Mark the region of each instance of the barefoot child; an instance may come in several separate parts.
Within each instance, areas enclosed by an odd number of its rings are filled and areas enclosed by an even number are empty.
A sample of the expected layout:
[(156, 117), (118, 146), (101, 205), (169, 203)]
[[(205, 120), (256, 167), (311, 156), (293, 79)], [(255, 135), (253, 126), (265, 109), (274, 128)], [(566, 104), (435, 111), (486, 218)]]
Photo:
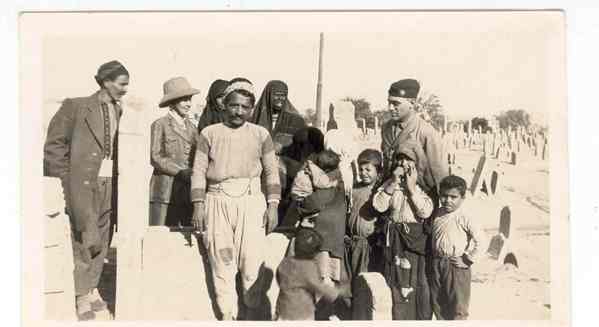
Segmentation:
[(379, 181), (379, 176), (382, 171), (382, 156), (380, 152), (374, 149), (366, 149), (359, 154), (357, 159), (358, 165), (358, 172), (361, 181), (355, 184), (352, 193), (352, 207), (348, 219), (346, 241), (348, 246), (351, 265), (351, 272), (352, 278), (356, 277), (362, 272), (375, 271), (375, 263), (373, 250), (376, 242), (378, 223), (380, 214), (372, 207), (372, 198), (376, 189), (375, 188)]
[(434, 215), (432, 232), (433, 246), (433, 261), (431, 285), (432, 304), (435, 315), (438, 320), (467, 320), (470, 296), (471, 276), (471, 271), (470, 267), (480, 253), (480, 245), (484, 236), (474, 219), (463, 210), (461, 206), (465, 197), (466, 183), (460, 176), (447, 176), (440, 182), (440, 198), (441, 206)]
[(284, 258), (277, 270), (276, 276), (280, 289), (279, 295), (277, 301), (277, 316), (276, 320), (315, 320), (316, 302), (317, 297), (323, 299), (330, 303), (334, 302), (338, 296), (342, 296), (349, 292), (348, 284), (342, 284), (337, 288), (323, 282), (314, 259), (314, 256), (319, 252), (323, 240), (319, 233), (310, 228), (302, 228), (300, 227), (296, 235), (295, 242), (295, 256)]
[(433, 200), (421, 189), (422, 181), (422, 172), (417, 169), (417, 162), (425, 156), (417, 141), (407, 140), (398, 146), (393, 159), (392, 174), (378, 190), (373, 199), (373, 206), (378, 212), (387, 214), (388, 218), (385, 230), (384, 275), (392, 290), (393, 302), (393, 320), (431, 320), (432, 314), (430, 303), (430, 294), (425, 272), (425, 268), (429, 236), (425, 229), (425, 221), (431, 216), (433, 209)]

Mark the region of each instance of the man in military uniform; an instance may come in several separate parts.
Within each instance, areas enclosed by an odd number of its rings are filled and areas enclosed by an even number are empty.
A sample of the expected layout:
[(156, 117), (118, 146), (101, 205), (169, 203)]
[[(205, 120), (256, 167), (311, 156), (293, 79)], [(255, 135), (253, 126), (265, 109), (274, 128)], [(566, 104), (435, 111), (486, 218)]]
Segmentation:
[(77, 98), (65, 99), (60, 108), (49, 123), (47, 136), (44, 148), (44, 176), (61, 178), (66, 204), (66, 211), (70, 219), (74, 257), (74, 277), (77, 312), (79, 320), (95, 320), (95, 312), (106, 310), (106, 304), (100, 296), (97, 290), (109, 244), (111, 221), (116, 209), (116, 175), (117, 170), (116, 157), (117, 153), (118, 125), (122, 110), (120, 104), (121, 97), (126, 93), (129, 82), (129, 74), (126, 68), (116, 60), (100, 65), (95, 79), (101, 89), (90, 96)]
[(383, 165), (384, 175), (389, 176), (391, 167), (393, 155), (397, 145), (409, 139), (414, 139), (420, 144), (424, 153), (424, 158), (419, 158), (417, 165), (424, 171), (419, 171), (425, 184), (421, 186), (436, 199), (438, 186), (443, 177), (448, 176), (448, 168), (444, 159), (444, 151), (441, 136), (431, 125), (418, 116), (415, 107), (417, 98), (420, 88), (418, 81), (411, 79), (403, 79), (392, 84), (388, 92), (388, 108), (391, 118), (382, 126), (382, 142), (381, 149), (383, 153), (384, 161)]

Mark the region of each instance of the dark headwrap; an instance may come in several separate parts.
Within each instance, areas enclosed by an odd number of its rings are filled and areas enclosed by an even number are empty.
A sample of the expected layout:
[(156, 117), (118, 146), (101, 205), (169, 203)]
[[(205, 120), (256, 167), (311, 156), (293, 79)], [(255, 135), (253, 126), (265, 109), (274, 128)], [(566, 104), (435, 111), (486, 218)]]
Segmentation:
[(425, 177), (433, 175), (429, 172), (427, 175), (426, 171), (431, 169), (428, 160), (420, 143), (413, 139), (408, 139), (399, 143), (394, 153), (394, 165), (396, 164), (396, 160), (401, 153), (414, 161), (418, 174), (418, 179), (417, 184), (427, 193), (436, 188), (436, 185), (432, 179)]
[(201, 132), (201, 130), (210, 125), (216, 124), (224, 121), (224, 118), (221, 109), (218, 107), (217, 98), (222, 95), (229, 84), (229, 82), (221, 79), (216, 79), (211, 85), (208, 92), (206, 99), (206, 105), (200, 117), (198, 125), (198, 131)]
[(120, 75), (124, 75), (129, 76), (129, 71), (118, 61), (114, 60), (109, 62), (102, 64), (98, 69), (97, 73), (95, 77), (96, 82), (102, 87), (103, 81), (107, 79), (113, 80)]
[[(272, 105), (272, 98), (275, 93), (288, 93), (288, 87), (284, 82), (277, 80), (272, 80), (267, 83), (255, 108), (252, 120), (252, 122), (266, 128), (271, 132), (274, 127), (272, 124), (272, 113), (271, 109)], [(291, 113), (298, 115), (300, 114), (298, 112), (288, 99), (287, 99), (283, 105), (278, 120), (284, 121), (285, 115)]]

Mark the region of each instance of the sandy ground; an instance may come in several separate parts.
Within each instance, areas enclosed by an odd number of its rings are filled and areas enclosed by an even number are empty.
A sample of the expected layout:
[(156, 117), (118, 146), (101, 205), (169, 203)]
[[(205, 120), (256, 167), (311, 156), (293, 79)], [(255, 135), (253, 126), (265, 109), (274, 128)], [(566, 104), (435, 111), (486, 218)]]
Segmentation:
[[(478, 220), (486, 233), (489, 241), (498, 231), (499, 213), (503, 206), (510, 206), (512, 219), (509, 243), (518, 263), (518, 267), (485, 257), (473, 265), (472, 294), (470, 308), (470, 319), (550, 319), (550, 248), (549, 225), (549, 180), (548, 163), (523, 151), (518, 156), (518, 163), (514, 166), (503, 160), (491, 159), (487, 161), (488, 167), (496, 169), (500, 172), (499, 191), (494, 197), (483, 194), (467, 199), (466, 205), (473, 217)], [(469, 184), (472, 179), (473, 171), (482, 153), (478, 150), (463, 149), (456, 152), (456, 163), (452, 168), (454, 174), (464, 177)], [(101, 294), (108, 300), (110, 312), (114, 314), (114, 304), (116, 272), (116, 254), (112, 248), (103, 274), (100, 289)], [(379, 140), (372, 139), (361, 141), (361, 147), (379, 148)]]

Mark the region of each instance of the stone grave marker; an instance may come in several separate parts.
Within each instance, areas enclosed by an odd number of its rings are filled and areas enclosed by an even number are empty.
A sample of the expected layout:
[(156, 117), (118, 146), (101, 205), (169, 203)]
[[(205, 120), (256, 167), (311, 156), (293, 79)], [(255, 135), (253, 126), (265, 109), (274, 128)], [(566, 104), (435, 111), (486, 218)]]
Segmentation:
[(353, 320), (392, 320), (392, 298), (391, 291), (384, 278), (380, 273), (372, 272), (358, 274), (353, 286), (352, 293), (353, 293), (352, 316)]

